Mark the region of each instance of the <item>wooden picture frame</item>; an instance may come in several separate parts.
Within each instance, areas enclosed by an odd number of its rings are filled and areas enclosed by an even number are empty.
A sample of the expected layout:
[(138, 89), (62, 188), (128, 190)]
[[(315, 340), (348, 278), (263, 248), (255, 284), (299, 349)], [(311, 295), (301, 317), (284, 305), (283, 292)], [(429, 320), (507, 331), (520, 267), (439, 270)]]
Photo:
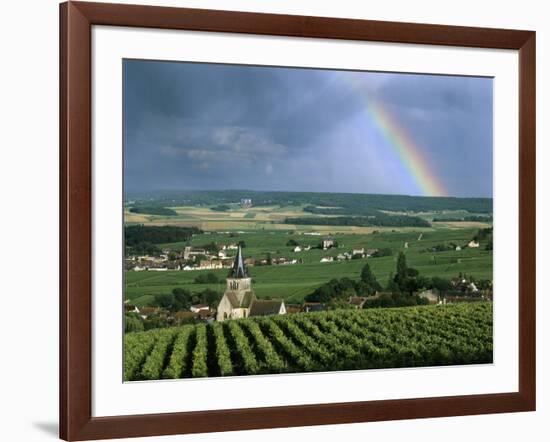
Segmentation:
[[(526, 411), (535, 410), (535, 244), (535, 32), (524, 31), (283, 15), (96, 3), (67, 2), (60, 5), (60, 437), (66, 440), (98, 439), (346, 423)], [(519, 214), (519, 377), (519, 391), (507, 393), (341, 403), (106, 417), (92, 417), (92, 324), (91, 317), (92, 295), (91, 251), (92, 246), (91, 57), (91, 30), (93, 25), (101, 25), (273, 35), (282, 36), (507, 49), (519, 51)]]

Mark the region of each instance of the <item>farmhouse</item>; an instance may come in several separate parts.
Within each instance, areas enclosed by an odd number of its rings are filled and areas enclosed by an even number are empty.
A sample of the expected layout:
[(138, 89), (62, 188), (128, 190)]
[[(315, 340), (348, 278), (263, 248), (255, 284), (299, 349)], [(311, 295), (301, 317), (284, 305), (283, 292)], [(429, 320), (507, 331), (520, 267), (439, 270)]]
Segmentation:
[(418, 294), (419, 297), (427, 299), (431, 304), (436, 304), (441, 303), (440, 297), (437, 293), (430, 289), (431, 290), (426, 290)]
[(124, 308), (125, 312), (134, 313), (138, 313), (139, 315), (140, 311), (139, 308), (126, 302), (129, 300), (125, 301)]
[(205, 249), (196, 249), (190, 246), (185, 246), (183, 254), (183, 258), (186, 260), (193, 258), (198, 255), (207, 255), (207, 253)]
[(248, 198), (242, 198), (240, 201), (240, 205), (244, 208), (250, 208), (252, 205), (252, 199)]
[(213, 260), (202, 260), (199, 265), (199, 269), (219, 269), (223, 267), (223, 263), (221, 260), (217, 260), (211, 259)]
[(367, 257), (371, 257), (378, 252), (378, 249), (374, 248), (376, 249), (367, 249), (366, 251), (366, 255)]
[(314, 312), (325, 311), (326, 309), (324, 304), (317, 302), (304, 302), (301, 308), (302, 313), (303, 312)]
[(140, 309), (140, 315), (143, 319), (147, 319), (149, 317), (153, 315), (161, 312), (161, 309), (157, 307), (153, 307), (145, 306)]
[(286, 314), (286, 309), (285, 304), (283, 300), (264, 300), (260, 301), (256, 300), (252, 304), (250, 310), (250, 316), (262, 316), (280, 314)]
[(478, 248), (479, 246), (479, 242), (478, 242), (474, 240), (473, 240), (469, 242), (468, 245), (469, 248)]
[(351, 296), (348, 300), (348, 304), (353, 307), (357, 309), (359, 309), (363, 308), (363, 306), (367, 299), (366, 297), (355, 296)]
[(210, 307), (206, 304), (195, 304), (190, 307), (190, 311), (196, 313), (197, 313), (200, 311), (209, 311), (210, 309)]
[(226, 280), (226, 289), (217, 309), (216, 321), (222, 321), (232, 319), (245, 318), (249, 316), (259, 316), (275, 314), (285, 314), (286, 312), (284, 301), (266, 300), (258, 300), (252, 288), (252, 281), (248, 274), (246, 265), (243, 257), (241, 248), (239, 247), (233, 266)]
[(328, 236), (324, 238), (322, 243), (322, 247), (324, 250), (334, 247), (334, 238), (330, 236)]
[(181, 325), (185, 323), (191, 322), (197, 317), (197, 313), (196, 312), (186, 311), (177, 311), (173, 316), (173, 320), (175, 325)]

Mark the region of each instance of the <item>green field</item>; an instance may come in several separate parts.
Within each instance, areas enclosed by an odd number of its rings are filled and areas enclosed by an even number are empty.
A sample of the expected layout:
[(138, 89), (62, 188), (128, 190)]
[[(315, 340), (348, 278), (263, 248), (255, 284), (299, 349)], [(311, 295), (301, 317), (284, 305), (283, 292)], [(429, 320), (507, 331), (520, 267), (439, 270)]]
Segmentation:
[[(379, 233), (335, 233), (334, 237), (339, 246), (325, 251), (317, 249), (295, 253), (287, 243), (291, 238), (301, 245), (317, 246), (323, 236), (310, 236), (293, 231), (273, 230), (254, 230), (244, 233), (231, 233), (214, 232), (195, 235), (190, 242), (197, 247), (212, 242), (222, 245), (244, 241), (247, 247), (242, 250), (246, 257), (260, 259), (271, 253), (272, 258), (281, 257), (301, 259), (304, 264), (269, 266), (254, 266), (249, 269), (253, 279), (254, 289), (258, 297), (284, 298), (287, 302), (298, 303), (315, 288), (333, 278), (349, 277), (357, 280), (362, 267), (367, 261), (380, 282), (385, 286), (390, 272), (394, 271), (398, 252), (403, 251), (406, 255), (408, 265), (419, 270), (423, 276), (455, 277), (461, 272), (482, 279), (492, 279), (492, 252), (484, 250), (486, 243), (482, 241), (478, 249), (463, 248), (459, 251), (431, 252), (425, 250), (436, 245), (454, 243), (462, 246), (469, 242), (479, 229), (471, 227), (465, 228), (438, 227), (430, 229), (379, 229)], [(174, 287), (185, 287), (193, 291), (200, 291), (207, 287), (223, 291), (226, 284), (204, 285), (193, 283), (194, 278), (201, 273), (213, 272), (223, 281), (227, 274), (227, 269), (216, 270), (151, 272), (125, 272), (125, 296), (138, 306), (149, 304), (155, 294), (170, 293)], [(324, 256), (334, 256), (354, 248), (390, 248), (394, 256), (325, 263), (318, 262)], [(182, 250), (186, 243), (161, 244), (161, 247), (176, 250)]]
[(178, 327), (126, 334), (125, 339), (124, 373), (125, 381), (306, 372), (491, 363), (493, 359), (492, 330), (492, 306), (489, 302), (440, 306), (428, 306), (391, 309), (355, 310), (335, 310), (328, 312), (263, 317)]

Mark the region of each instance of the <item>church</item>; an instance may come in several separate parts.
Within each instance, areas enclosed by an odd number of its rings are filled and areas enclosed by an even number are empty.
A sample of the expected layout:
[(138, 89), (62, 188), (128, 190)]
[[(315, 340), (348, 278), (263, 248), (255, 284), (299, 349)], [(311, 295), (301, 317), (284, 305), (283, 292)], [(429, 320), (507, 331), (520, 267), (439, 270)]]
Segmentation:
[(217, 309), (217, 321), (223, 321), (229, 319), (245, 318), (251, 316), (260, 316), (276, 314), (286, 314), (285, 302), (281, 300), (258, 300), (252, 288), (252, 280), (247, 271), (247, 270), (240, 245), (230, 272), (227, 278), (226, 289)]

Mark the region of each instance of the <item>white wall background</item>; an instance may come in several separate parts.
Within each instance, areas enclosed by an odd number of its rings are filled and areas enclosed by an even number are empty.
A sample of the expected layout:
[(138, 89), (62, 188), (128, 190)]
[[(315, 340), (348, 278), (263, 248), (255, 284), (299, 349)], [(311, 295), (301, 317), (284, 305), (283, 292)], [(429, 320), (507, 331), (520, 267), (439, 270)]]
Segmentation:
[[(41, 441), (57, 439), (58, 317), (58, 4), (56, 0), (27, 0), (23, 2), (4, 2), (1, 6), (0, 49), (2, 56), (0, 75), (0, 242), (0, 291), (2, 311), (0, 318), (0, 402), (1, 411), (0, 439), (8, 441)], [(190, 0), (152, 1), (153, 4), (236, 10), (479, 26), (528, 29), (537, 31), (538, 219), (538, 412), (527, 413), (284, 429), (152, 438), (146, 440), (171, 441), (269, 441), (305, 439), (323, 441), (342, 439), (353, 441), (372, 440), (444, 441), (485, 440), (512, 441), (523, 440), (546, 441), (550, 432), (550, 344), (550, 322), (545, 320), (550, 304), (543, 285), (544, 272), (550, 264), (548, 230), (542, 227), (550, 225), (550, 201), (545, 191), (550, 185), (550, 179), (545, 167), (549, 162), (550, 127), (547, 122), (550, 116), (550, 11), (545, 10), (546, 2), (531, 0), (516, 1), (498, 0), (462, 0), (458, 2), (390, 0), (379, 2), (304, 0), (299, 2), (290, 0)]]

